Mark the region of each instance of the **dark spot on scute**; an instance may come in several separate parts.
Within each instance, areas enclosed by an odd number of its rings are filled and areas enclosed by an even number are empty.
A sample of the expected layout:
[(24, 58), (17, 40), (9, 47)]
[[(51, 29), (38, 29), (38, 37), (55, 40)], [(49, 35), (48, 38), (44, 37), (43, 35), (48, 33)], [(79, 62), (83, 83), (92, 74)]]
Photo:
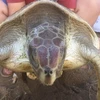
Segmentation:
[(56, 34), (50, 31), (50, 30), (46, 30), (38, 35), (40, 36), (40, 37), (44, 39), (51, 39), (57, 36), (56, 35)]

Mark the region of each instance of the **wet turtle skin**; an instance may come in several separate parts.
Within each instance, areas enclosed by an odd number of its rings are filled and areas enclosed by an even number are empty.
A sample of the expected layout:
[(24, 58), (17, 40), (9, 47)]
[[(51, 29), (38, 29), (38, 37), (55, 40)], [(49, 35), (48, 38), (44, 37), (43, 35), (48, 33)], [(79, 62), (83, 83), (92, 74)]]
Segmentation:
[(22, 72), (32, 73), (35, 74), (38, 80), (45, 85), (52, 85), (58, 77), (60, 77), (63, 71), (64, 70), (77, 68), (82, 66), (90, 62), (94, 65), (95, 65), (96, 72), (98, 77), (98, 97), (97, 95), (98, 100), (100, 100), (100, 70), (100, 51), (98, 50), (99, 46), (99, 42), (97, 37), (95, 33), (89, 25), (83, 20), (75, 14), (66, 8), (62, 6), (55, 2), (51, 1), (41, 0), (42, 1), (37, 1), (28, 5), (10, 17), (0, 25), (0, 66), (5, 67), (15, 71)]

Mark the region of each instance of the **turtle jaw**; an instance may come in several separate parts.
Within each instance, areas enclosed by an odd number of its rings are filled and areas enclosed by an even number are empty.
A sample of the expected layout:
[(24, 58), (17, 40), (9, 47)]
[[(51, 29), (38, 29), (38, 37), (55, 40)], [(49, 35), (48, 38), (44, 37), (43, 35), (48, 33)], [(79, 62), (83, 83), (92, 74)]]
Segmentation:
[(53, 69), (48, 67), (46, 68), (41, 68), (36, 72), (37, 74), (37, 76), (40, 81), (43, 85), (45, 85), (49, 86), (54, 84), (55, 80), (61, 76), (62, 74), (62, 70), (58, 70), (57, 68)]
[(45, 74), (44, 72), (40, 72), (39, 79), (40, 80), (42, 84), (49, 86), (49, 85), (53, 85), (53, 84), (56, 79), (56, 72), (53, 72), (53, 74)]

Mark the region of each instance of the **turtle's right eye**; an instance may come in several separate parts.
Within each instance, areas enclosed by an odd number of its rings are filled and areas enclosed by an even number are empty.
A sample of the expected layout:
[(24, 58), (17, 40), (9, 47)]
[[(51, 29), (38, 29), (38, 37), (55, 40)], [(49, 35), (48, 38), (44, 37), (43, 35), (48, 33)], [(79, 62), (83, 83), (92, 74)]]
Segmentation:
[(37, 68), (39, 66), (38, 63), (37, 57), (34, 55), (34, 52), (32, 52), (32, 60), (33, 66)]
[(32, 66), (34, 69), (38, 68), (39, 64), (38, 66), (38, 61), (36, 55), (36, 49), (30, 46), (29, 47), (28, 52), (29, 60), (32, 65)]

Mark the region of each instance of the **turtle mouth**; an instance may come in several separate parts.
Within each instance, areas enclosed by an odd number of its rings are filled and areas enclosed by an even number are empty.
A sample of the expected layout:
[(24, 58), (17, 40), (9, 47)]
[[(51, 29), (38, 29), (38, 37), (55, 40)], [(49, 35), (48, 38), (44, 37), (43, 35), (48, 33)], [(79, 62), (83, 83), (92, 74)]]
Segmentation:
[[(48, 86), (53, 85), (56, 79), (55, 75), (53, 75), (53, 77), (49, 75), (45, 76), (41, 74), (42, 76), (39, 77), (39, 79), (43, 85), (47, 85)], [(44, 76), (44, 77), (43, 78), (43, 76)], [(41, 79), (41, 77), (42, 77), (42, 78)]]
[(46, 75), (44, 80), (43, 84), (49, 86), (49, 85), (53, 85), (54, 81), (55, 81), (54, 77), (50, 76), (51, 75)]
[(53, 85), (53, 84), (55, 81), (57, 77), (56, 75), (56, 71), (50, 69), (42, 70), (40, 69), (38, 76), (39, 79), (41, 83), (48, 86), (49, 85)]

